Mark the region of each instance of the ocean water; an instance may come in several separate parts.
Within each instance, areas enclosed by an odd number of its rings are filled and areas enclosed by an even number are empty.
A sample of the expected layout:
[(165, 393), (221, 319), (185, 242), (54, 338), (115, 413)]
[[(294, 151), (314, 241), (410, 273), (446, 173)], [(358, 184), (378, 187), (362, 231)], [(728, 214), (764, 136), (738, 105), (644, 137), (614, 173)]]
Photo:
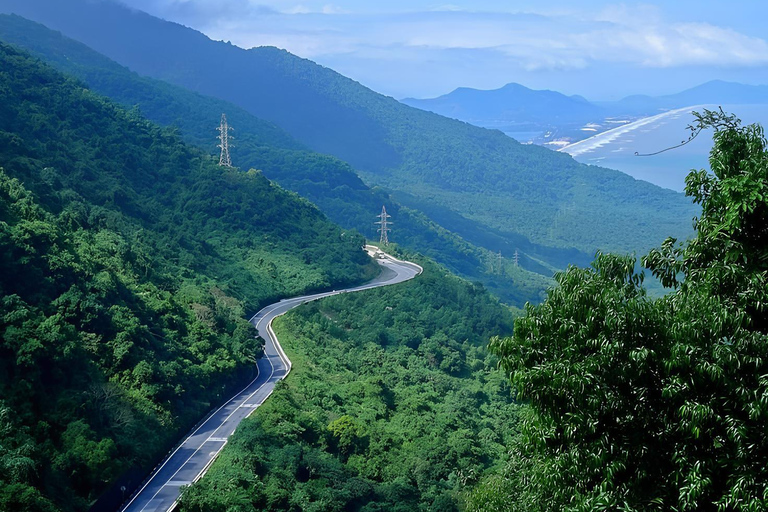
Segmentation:
[[(714, 105), (700, 105), (673, 111), (634, 122), (579, 142), (562, 149), (570, 154), (579, 162), (620, 170), (638, 179), (644, 180), (672, 190), (683, 191), (685, 178), (692, 169), (709, 169), (708, 157), (712, 144), (712, 131), (703, 132), (691, 142), (683, 146), (651, 156), (637, 156), (652, 154), (679, 144), (688, 139), (690, 132), (686, 127), (694, 121), (691, 110), (716, 109)], [(768, 105), (728, 105), (722, 107), (726, 112), (733, 113), (746, 124), (756, 122), (765, 126), (768, 121)]]

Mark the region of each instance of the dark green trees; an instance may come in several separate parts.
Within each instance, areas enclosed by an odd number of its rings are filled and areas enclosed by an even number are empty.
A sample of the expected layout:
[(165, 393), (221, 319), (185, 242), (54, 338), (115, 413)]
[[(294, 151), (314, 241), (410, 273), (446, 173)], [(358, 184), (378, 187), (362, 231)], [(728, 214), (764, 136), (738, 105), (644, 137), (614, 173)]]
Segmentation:
[(541, 305), (527, 307), (527, 316), (517, 321), (513, 338), (495, 338), (491, 345), (511, 377), (519, 398), (530, 401), (530, 415), (524, 420), (517, 458), (504, 477), (497, 476), (475, 491), (469, 502), (477, 509), (487, 503), (493, 487), (508, 495), (500, 510), (764, 510), (768, 505), (768, 314), (768, 154), (762, 127), (742, 127), (737, 119), (718, 112), (705, 111), (693, 129), (715, 128), (715, 144), (710, 161), (714, 175), (695, 171), (687, 178), (687, 194), (703, 207), (696, 238), (683, 247), (671, 238), (642, 261), (672, 292), (658, 300), (647, 298), (633, 258), (599, 254), (591, 270), (572, 268), (556, 277), (559, 285)]
[(486, 470), (506, 458), (506, 445), (512, 440), (518, 407), (512, 402), (504, 375), (494, 370), (496, 359), (485, 350), (488, 337), (499, 329), (511, 332), (511, 315), (482, 288), (447, 274), (442, 267), (420, 260), (425, 272), (409, 283), (359, 293), (339, 295), (303, 306), (280, 318), (274, 327), (295, 366), (290, 376), (278, 385), (269, 400), (240, 426), (207, 474), (183, 494), (179, 509), (185, 512), (251, 511), (402, 512), (457, 512), (459, 492)]
[(363, 237), (334, 226), (314, 206), (268, 181), (261, 173), (219, 168), (206, 153), (184, 144), (178, 136), (116, 106), (19, 51), (0, 43), (0, 346), (0, 511), (86, 510), (111, 482), (130, 467), (149, 469), (181, 434), (250, 374), (262, 347), (246, 315), (275, 297), (367, 279), (379, 268), (362, 252)]

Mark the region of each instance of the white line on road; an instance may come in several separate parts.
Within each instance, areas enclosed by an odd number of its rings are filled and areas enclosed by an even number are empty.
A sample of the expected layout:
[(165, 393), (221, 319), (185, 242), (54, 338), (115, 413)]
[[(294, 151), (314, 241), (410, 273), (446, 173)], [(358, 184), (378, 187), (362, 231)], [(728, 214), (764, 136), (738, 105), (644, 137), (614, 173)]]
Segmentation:
[[(326, 297), (343, 293), (361, 291), (397, 283), (411, 279), (423, 272), (423, 268), (411, 262), (402, 261), (382, 253), (384, 259), (376, 259), (377, 263), (385, 267), (394, 269), (397, 274), (382, 281), (376, 280), (367, 284), (343, 290), (338, 290), (282, 300), (264, 308), (252, 316), (250, 320), (261, 334), (263, 321), (267, 319), (267, 324), (263, 328), (266, 332), (264, 356), (270, 367), (270, 373), (266, 380), (236, 406), (233, 410), (178, 468), (158, 489), (140, 511), (147, 508), (164, 488), (169, 487), (177, 488), (197, 481), (203, 476), (226, 444), (229, 436), (234, 430), (225, 436), (215, 434), (242, 408), (251, 409), (245, 417), (250, 416), (258, 406), (264, 403), (274, 391), (276, 369), (267, 350), (269, 342), (284, 367), (285, 373), (276, 380), (284, 379), (291, 370), (292, 363), (283, 350), (272, 328), (272, 321), (296, 306)], [(179, 450), (183, 447), (225, 407), (237, 404), (239, 396), (245, 392), (259, 380), (262, 376), (257, 363), (257, 375), (248, 385), (217, 409), (190, 434), (184, 440), (159, 467), (121, 511), (128, 512), (130, 508), (161, 472), (166, 465), (173, 460)], [(210, 452), (205, 464), (192, 481), (173, 479), (201, 449), (208, 442), (222, 443), (215, 451)], [(267, 395), (257, 403), (248, 403), (266, 384), (271, 384)], [(175, 491), (163, 499), (167, 500), (174, 499), (173, 503), (163, 510), (169, 512), (176, 507), (179, 493)], [(270, 314), (281, 308), (286, 308), (282, 312), (269, 318)], [(159, 503), (153, 511), (161, 512)], [(235, 429), (236, 429), (242, 419), (237, 419)]]

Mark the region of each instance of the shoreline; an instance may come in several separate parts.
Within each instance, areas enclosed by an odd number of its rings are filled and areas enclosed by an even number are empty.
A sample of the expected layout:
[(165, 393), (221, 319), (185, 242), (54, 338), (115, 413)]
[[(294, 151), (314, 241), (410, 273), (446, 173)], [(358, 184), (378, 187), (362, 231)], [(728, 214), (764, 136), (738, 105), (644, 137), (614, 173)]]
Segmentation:
[(612, 142), (622, 135), (670, 116), (683, 113), (689, 113), (694, 110), (707, 106), (705, 105), (692, 105), (664, 112), (651, 116), (642, 118), (632, 122), (600, 133), (582, 140), (559, 148), (555, 151), (567, 153), (574, 157), (590, 152)]

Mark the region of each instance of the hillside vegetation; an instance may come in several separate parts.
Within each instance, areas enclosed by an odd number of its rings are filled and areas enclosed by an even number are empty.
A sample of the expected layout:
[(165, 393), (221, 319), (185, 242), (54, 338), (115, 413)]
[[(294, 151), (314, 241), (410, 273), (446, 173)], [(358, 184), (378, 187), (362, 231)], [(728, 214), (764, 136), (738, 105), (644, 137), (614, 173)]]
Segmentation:
[(590, 269), (571, 268), (557, 277), (558, 285), (541, 305), (528, 307), (525, 316), (516, 321), (514, 336), (493, 338), (491, 347), (511, 379), (518, 397), (528, 400), (530, 408), (521, 424), (522, 437), (511, 446), (510, 465), (497, 475), (486, 478), (470, 495), (468, 511), (581, 511), (604, 510), (647, 511), (759, 511), (768, 508), (768, 439), (765, 434), (768, 416), (768, 142), (760, 125), (742, 126), (736, 118), (720, 112), (705, 111), (696, 115), (696, 129), (714, 128), (714, 146), (709, 156), (713, 173), (692, 171), (686, 179), (686, 192), (703, 207), (695, 238), (684, 244), (670, 238), (643, 258), (643, 263), (668, 289), (665, 297), (649, 298), (632, 256), (600, 255)]
[[(482, 283), (504, 300), (520, 307), (527, 301), (540, 301), (553, 270), (573, 262), (587, 264), (592, 255), (542, 248), (520, 237), (511, 241), (460, 216), (413, 201), (410, 197), (394, 198), (383, 189), (372, 189), (365, 185), (349, 165), (332, 156), (319, 154), (306, 149), (279, 128), (226, 101), (202, 95), (162, 81), (140, 76), (85, 46), (43, 26), (14, 15), (0, 15), (0, 39), (23, 47), (60, 70), (84, 80), (94, 91), (106, 95), (128, 108), (138, 107), (142, 115), (156, 122), (175, 126), (185, 140), (215, 153), (217, 123), (222, 112), (226, 112), (231, 125), (235, 126), (235, 144), (231, 151), (234, 162), (244, 168), (261, 169), (265, 175), (313, 202), (335, 222), (373, 238), (377, 237), (374, 217), (384, 204), (396, 220), (394, 239), (401, 245), (416, 250), (441, 262), (454, 272)], [(493, 252), (503, 250), (509, 260), (516, 249), (520, 250), (520, 267), (515, 268), (503, 273), (490, 263), (497, 256)], [(446, 224), (470, 237), (465, 240), (441, 226)], [(400, 200), (412, 206), (405, 208)]]
[(331, 70), (276, 48), (241, 49), (225, 42), (215, 42), (196, 31), (106, 2), (93, 3), (75, 0), (65, 6), (51, 0), (8, 0), (5, 11), (14, 11), (57, 29), (140, 73), (158, 78), (230, 101), (259, 117), (272, 121), (312, 149), (337, 156), (356, 168), (367, 183), (418, 196), (424, 201), (443, 207), (503, 236), (523, 236), (532, 243), (561, 248), (575, 248), (592, 256), (595, 250), (645, 251), (670, 234), (684, 239), (692, 233), (690, 220), (698, 211), (685, 196), (634, 179), (616, 171), (578, 164), (569, 156), (538, 147), (522, 145), (499, 132), (483, 129), (415, 109), (383, 96)]
[(0, 43), (0, 268), (0, 478), (0, 510), (84, 510), (114, 478), (131, 467), (149, 468), (173, 442), (223, 396), (224, 391), (248, 377), (262, 348), (245, 316), (260, 306), (281, 296), (362, 281), (372, 276), (377, 266), (360, 250), (364, 238), (335, 227), (314, 206), (269, 182), (260, 173), (219, 168), (207, 154), (185, 145), (176, 135), (114, 105), (16, 49)]
[(363, 511), (367, 512), (458, 511), (460, 491), (490, 468), (504, 464), (507, 446), (515, 434), (519, 406), (512, 402), (503, 374), (496, 369), (496, 360), (487, 352), (487, 339), (495, 330), (510, 331), (512, 317), (483, 289), (447, 274), (443, 268), (422, 260), (425, 272), (409, 283), (355, 294), (344, 294), (299, 308), (276, 321), (275, 329), (295, 367), (287, 379), (277, 386), (270, 400), (242, 423), (206, 476), (183, 493), (180, 509), (186, 512), (251, 511)]

